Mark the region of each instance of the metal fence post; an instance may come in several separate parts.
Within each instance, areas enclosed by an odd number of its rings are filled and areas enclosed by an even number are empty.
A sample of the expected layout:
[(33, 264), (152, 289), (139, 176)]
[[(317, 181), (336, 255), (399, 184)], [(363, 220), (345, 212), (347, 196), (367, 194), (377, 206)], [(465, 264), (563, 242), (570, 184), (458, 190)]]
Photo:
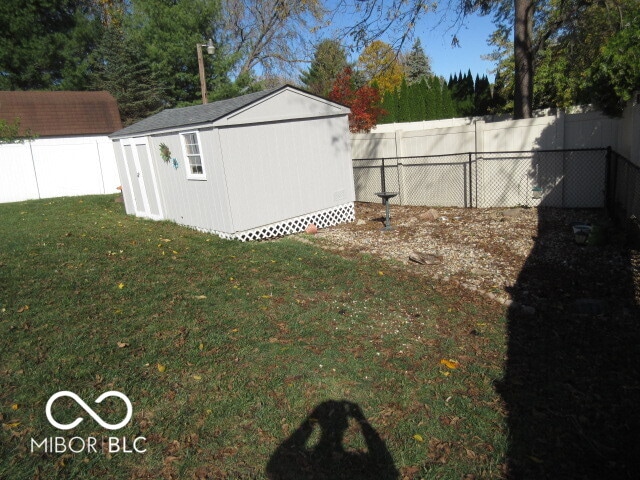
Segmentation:
[(610, 217), (614, 217), (615, 189), (615, 185), (612, 184), (612, 179), (613, 167), (612, 163), (613, 159), (611, 146), (608, 146), (606, 150), (605, 177), (605, 206)]
[(473, 183), (472, 162), (472, 152), (469, 152), (468, 155), (469, 177), (469, 207), (473, 209)]
[[(382, 158), (381, 169), (381, 192), (386, 192), (386, 188), (385, 169), (385, 160), (386, 159)], [(385, 203), (384, 198), (382, 201), (383, 205)]]

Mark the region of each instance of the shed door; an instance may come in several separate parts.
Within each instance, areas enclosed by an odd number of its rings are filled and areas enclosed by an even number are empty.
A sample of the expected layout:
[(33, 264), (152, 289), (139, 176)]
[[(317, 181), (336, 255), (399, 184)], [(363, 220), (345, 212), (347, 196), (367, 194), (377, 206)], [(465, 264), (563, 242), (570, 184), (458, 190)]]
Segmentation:
[(122, 144), (124, 160), (131, 193), (133, 199), (135, 215), (159, 220), (162, 216), (159, 197), (152, 165), (148, 151), (148, 144), (146, 138), (123, 139)]

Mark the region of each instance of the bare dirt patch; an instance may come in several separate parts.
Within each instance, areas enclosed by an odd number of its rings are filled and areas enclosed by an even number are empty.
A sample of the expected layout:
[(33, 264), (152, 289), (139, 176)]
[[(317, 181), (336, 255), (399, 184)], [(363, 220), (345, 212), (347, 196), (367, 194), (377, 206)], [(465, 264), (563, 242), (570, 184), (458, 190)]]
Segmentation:
[[(356, 221), (320, 230), (316, 237), (323, 246), (347, 255), (370, 254), (400, 262), (413, 271), (479, 291), (506, 304), (520, 291), (534, 303), (537, 296), (544, 296), (545, 292), (527, 291), (528, 286), (520, 276), (526, 263), (534, 261), (543, 271), (545, 264), (564, 271), (561, 285), (554, 286), (554, 278), (547, 279), (549, 288), (571, 289), (566, 278), (579, 277), (601, 278), (603, 283), (617, 270), (624, 278), (634, 277), (636, 300), (638, 296), (640, 255), (625, 250), (623, 236), (617, 233), (602, 211), (541, 208), (479, 209), (391, 206), (392, 231), (383, 231), (385, 210), (381, 203), (356, 203)], [(602, 226), (607, 233), (598, 245), (576, 245), (572, 224), (581, 222)], [(567, 292), (582, 297), (581, 292)]]

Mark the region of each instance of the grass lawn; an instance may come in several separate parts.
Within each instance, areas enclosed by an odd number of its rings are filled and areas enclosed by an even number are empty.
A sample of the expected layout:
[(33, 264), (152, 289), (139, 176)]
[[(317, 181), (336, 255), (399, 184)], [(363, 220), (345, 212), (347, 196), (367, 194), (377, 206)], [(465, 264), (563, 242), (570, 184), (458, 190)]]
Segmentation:
[[(321, 478), (359, 478), (357, 472), (377, 471), (380, 478), (500, 478), (507, 449), (505, 411), (493, 383), (502, 378), (506, 351), (504, 310), (437, 285), (372, 257), (346, 259), (293, 239), (256, 243), (227, 241), (166, 222), (145, 221), (128, 215), (112, 195), (0, 204), (0, 479), (87, 478), (230, 478)], [(85, 420), (72, 430), (58, 430), (46, 419), (45, 404), (58, 391), (73, 391), (106, 422), (116, 424), (127, 414), (124, 402), (114, 397), (96, 405), (97, 396), (113, 389), (129, 397), (134, 411), (129, 424), (118, 430), (105, 430), (71, 399), (62, 397), (51, 406), (53, 418), (66, 424), (81, 416)], [(68, 447), (81, 452), (46, 452), (32, 443), (61, 436)], [(121, 452), (142, 436), (138, 448), (146, 453)], [(95, 453), (88, 448), (89, 438), (98, 439)], [(119, 447), (110, 446), (108, 437), (120, 437)]]

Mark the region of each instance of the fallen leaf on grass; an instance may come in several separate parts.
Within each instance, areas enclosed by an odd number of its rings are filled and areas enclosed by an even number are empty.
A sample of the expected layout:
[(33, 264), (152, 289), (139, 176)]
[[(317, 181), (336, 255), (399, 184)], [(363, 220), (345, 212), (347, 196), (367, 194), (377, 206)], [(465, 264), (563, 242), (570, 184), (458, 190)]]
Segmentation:
[(118, 289), (123, 289), (125, 285), (124, 286), (124, 282), (123, 284), (122, 282), (118, 284)]
[(455, 360), (447, 359), (443, 359), (439, 362), (442, 364), (451, 369), (455, 369), (459, 368), (460, 364)]
[(203, 380), (201, 379), (203, 378), (199, 375), (193, 375), (192, 378), (196, 380), (197, 381)]
[(20, 423), (19, 421), (15, 421), (13, 422), (3, 423), (2, 426), (6, 429), (12, 429), (20, 425)]
[(121, 342), (117, 342), (117, 346), (120, 348), (125, 348), (129, 346), (129, 343)]
[(205, 295), (198, 295), (193, 297), (196, 299), (205, 299), (208, 297)]
[(416, 441), (420, 442), (424, 442), (424, 440), (422, 436), (418, 434), (414, 434), (413, 437)]
[(14, 410), (14, 411), (19, 409), (19, 404), (15, 403), (11, 405), (11, 409)]
[(417, 473), (418, 473), (420, 469), (419, 468), (414, 466), (409, 466), (411, 467), (403, 467), (400, 469), (401, 473), (403, 479), (408, 478), (414, 478)]
[(162, 364), (158, 363), (157, 366), (158, 371), (162, 373), (165, 372), (166, 368), (166, 366)]
[(24, 306), (18, 309), (17, 312), (18, 313), (23, 313), (25, 311), (29, 310), (29, 306), (28, 305), (24, 305)]

